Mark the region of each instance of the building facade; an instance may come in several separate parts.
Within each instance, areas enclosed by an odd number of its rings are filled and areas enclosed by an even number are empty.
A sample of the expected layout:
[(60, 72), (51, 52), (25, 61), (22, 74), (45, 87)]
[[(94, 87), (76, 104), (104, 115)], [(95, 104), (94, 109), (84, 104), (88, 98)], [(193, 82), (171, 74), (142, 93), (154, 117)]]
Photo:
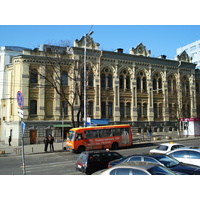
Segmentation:
[[(150, 56), (151, 52), (141, 43), (134, 48), (131, 49), (129, 54), (123, 53), (123, 49), (118, 49), (114, 52), (98, 50), (99, 44), (95, 42), (89, 36), (87, 44), (86, 64), (87, 68), (87, 116), (93, 119), (109, 119), (111, 124), (128, 123), (132, 125), (134, 132), (146, 131), (147, 127), (151, 126), (154, 131), (170, 131), (177, 128), (179, 119), (185, 117), (194, 118), (198, 117), (199, 110), (199, 86), (200, 82), (199, 71), (195, 69), (196, 64), (192, 64), (190, 58), (185, 51), (174, 60), (169, 60), (164, 57), (158, 58), (154, 58)], [(4, 117), (1, 125), (5, 135), (5, 143), (12, 129), (13, 143), (17, 145), (21, 145), (21, 128), (20, 121), (22, 120), (26, 125), (24, 133), (24, 140), (25, 144), (41, 143), (45, 135), (52, 134), (58, 140), (65, 138), (70, 127), (75, 126), (83, 125), (83, 83), (84, 79), (83, 75), (84, 59), (84, 37), (79, 40), (75, 40), (74, 47), (68, 48), (44, 45), (37, 49), (27, 51), (23, 51), (23, 54), (13, 58), (12, 65), (7, 65), (5, 69), (6, 79), (9, 84), (6, 88), (5, 94), (7, 100), (2, 100)], [(16, 98), (16, 94), (20, 90), (24, 96), (23, 112), (23, 120), (18, 116), (18, 106)]]
[(178, 55), (184, 52), (184, 51), (191, 57), (192, 61), (192, 63), (196, 64), (196, 67), (200, 69), (200, 40), (196, 41), (192, 43), (186, 45), (186, 46), (178, 48), (176, 51), (177, 55)]
[[(5, 95), (6, 95), (5, 91), (6, 85), (7, 87), (9, 83), (7, 81), (5, 75), (5, 66), (8, 65), (12, 63), (12, 58), (15, 56), (22, 54), (22, 51), (26, 49), (29, 50), (31, 50), (30, 49), (22, 47), (14, 46), (4, 46), (0, 47), (0, 98), (1, 100), (6, 98)], [(2, 127), (1, 125), (3, 120), (5, 116), (2, 112), (2, 106), (4, 106), (4, 104), (1, 104), (2, 103), (0, 100), (0, 136), (0, 140), (4, 140), (5, 132), (3, 135), (2, 130), (3, 132)]]

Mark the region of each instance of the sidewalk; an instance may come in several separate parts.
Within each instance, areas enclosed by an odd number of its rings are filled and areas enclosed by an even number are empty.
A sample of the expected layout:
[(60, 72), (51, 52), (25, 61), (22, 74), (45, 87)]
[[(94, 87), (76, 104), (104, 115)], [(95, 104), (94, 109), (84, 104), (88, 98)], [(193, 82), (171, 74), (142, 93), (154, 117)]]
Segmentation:
[[(158, 133), (153, 133), (152, 138), (147, 137), (146, 134), (133, 134), (133, 145), (149, 143), (163, 143), (172, 141), (181, 143), (181, 141), (186, 140), (198, 138), (200, 138), (200, 137), (196, 137), (192, 136), (187, 137), (182, 135), (181, 134), (179, 138), (176, 132), (170, 132), (166, 133), (160, 132), (156, 132)], [(4, 142), (0, 142), (0, 151), (5, 151), (5, 154), (0, 154), (0, 157), (5, 156), (12, 156), (21, 155), (21, 150), (20, 152), (21, 146), (9, 146), (8, 144), (4, 144)], [(38, 154), (46, 153), (45, 151), (44, 153), (44, 144), (33, 144), (31, 145), (24, 145), (24, 151), (25, 155)], [(59, 152), (64, 151), (63, 149), (65, 146), (65, 142), (57, 142), (59, 143), (54, 142), (54, 148), (55, 152)], [(48, 146), (48, 151), (47, 153), (51, 153)], [(19, 149), (19, 151), (16, 150)]]
[[(0, 142), (0, 151), (5, 151), (5, 154), (0, 154), (0, 157), (5, 156), (12, 156), (21, 155), (21, 146), (9, 146), (8, 144), (4, 144), (4, 142)], [(24, 145), (24, 151), (25, 155), (31, 154), (46, 153), (45, 151), (44, 153), (44, 144), (32, 144), (30, 145)], [(63, 142), (63, 145), (60, 141), (59, 143), (54, 142), (54, 150), (55, 152), (62, 151), (63, 148), (61, 147), (65, 147), (65, 142)], [(48, 145), (48, 149), (47, 153), (51, 153)]]
[(190, 136), (186, 137), (186, 136), (181, 134), (179, 135), (178, 136), (177, 132), (154, 132), (151, 138), (146, 135), (146, 133), (142, 134), (143, 133), (133, 134), (133, 144), (148, 143), (157, 143), (174, 142), (180, 142), (184, 140), (188, 140), (198, 138), (200, 138), (200, 137)]

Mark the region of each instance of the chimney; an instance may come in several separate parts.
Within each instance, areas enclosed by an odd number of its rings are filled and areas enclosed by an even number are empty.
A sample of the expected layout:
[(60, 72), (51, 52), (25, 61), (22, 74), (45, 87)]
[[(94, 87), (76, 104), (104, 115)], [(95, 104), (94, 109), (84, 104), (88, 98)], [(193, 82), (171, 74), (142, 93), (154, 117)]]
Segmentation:
[(158, 58), (165, 59), (166, 59), (167, 56), (165, 55), (160, 55), (160, 57)]
[(123, 53), (123, 49), (121, 48), (119, 48), (114, 51), (118, 53)]

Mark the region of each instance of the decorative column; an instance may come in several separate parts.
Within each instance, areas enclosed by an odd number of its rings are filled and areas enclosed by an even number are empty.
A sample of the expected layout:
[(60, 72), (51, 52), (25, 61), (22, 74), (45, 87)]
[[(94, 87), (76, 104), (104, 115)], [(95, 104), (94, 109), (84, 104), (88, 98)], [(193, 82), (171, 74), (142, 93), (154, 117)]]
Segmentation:
[(152, 67), (150, 63), (148, 74), (147, 84), (148, 98), (148, 108), (147, 113), (148, 117), (148, 121), (154, 121), (154, 117), (153, 102), (153, 88), (152, 84), (153, 86), (152, 81)]
[(163, 104), (163, 121), (169, 121), (169, 112), (168, 97), (168, 85), (167, 76), (167, 72), (166, 67), (165, 67), (162, 79), (163, 79), (162, 90), (164, 95)]
[(131, 117), (132, 121), (137, 121), (138, 119), (137, 104), (137, 84), (135, 70), (136, 66), (134, 63), (133, 66), (131, 77), (131, 84), (132, 82), (131, 86), (132, 96), (131, 108), (132, 112), (131, 113)]
[(195, 70), (192, 70), (191, 75), (189, 79), (190, 87), (190, 103), (191, 107), (190, 110), (191, 114), (191, 118), (196, 118), (197, 116), (197, 109), (196, 104), (197, 106), (196, 101), (196, 91), (195, 78), (194, 73), (195, 75)]
[(101, 79), (100, 70), (100, 66), (98, 63), (96, 66), (97, 71), (96, 69), (94, 72), (94, 85), (95, 91), (94, 106), (94, 119), (100, 119), (101, 117), (101, 104), (100, 106), (101, 102), (100, 93), (101, 92), (100, 87), (100, 77)]
[(118, 64), (116, 61), (115, 66), (115, 71), (113, 73), (113, 82), (114, 98), (114, 102), (113, 109), (114, 107), (113, 114), (114, 120), (115, 122), (119, 122), (120, 120), (120, 101), (119, 86), (118, 68)]

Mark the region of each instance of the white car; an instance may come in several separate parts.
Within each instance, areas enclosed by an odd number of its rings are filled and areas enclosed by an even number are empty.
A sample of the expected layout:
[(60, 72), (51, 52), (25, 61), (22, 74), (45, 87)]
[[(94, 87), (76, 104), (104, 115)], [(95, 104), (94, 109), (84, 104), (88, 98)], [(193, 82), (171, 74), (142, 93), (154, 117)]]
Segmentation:
[(176, 149), (172, 151), (167, 153), (167, 155), (168, 155), (175, 158), (176, 159), (180, 162), (187, 163), (187, 164), (191, 164), (200, 166), (200, 148), (198, 147), (183, 147), (185, 148)]
[(150, 153), (155, 153), (166, 154), (166, 153), (178, 148), (185, 147), (184, 145), (178, 143), (172, 142), (168, 142), (170, 143), (165, 143), (161, 144), (155, 149), (150, 150)]

